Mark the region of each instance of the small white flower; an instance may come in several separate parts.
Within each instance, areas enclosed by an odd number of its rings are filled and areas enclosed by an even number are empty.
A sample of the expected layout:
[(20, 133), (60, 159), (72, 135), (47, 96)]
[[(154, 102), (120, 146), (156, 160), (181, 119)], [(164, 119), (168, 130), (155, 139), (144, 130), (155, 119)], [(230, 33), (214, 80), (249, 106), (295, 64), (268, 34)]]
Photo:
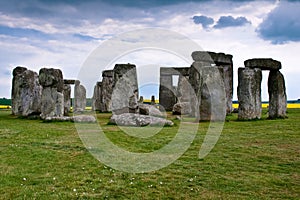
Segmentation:
[(130, 185), (134, 184), (132, 183), (134, 182), (130, 182)]
[(54, 178), (53, 176), (53, 180), (56, 180), (55, 176)]
[(190, 178), (189, 181), (192, 182), (193, 180), (193, 178)]
[(76, 192), (76, 189), (74, 187), (73, 192)]
[(24, 177), (23, 180), (24, 181), (28, 180)]
[(164, 184), (162, 183), (164, 182), (160, 182), (160, 185)]

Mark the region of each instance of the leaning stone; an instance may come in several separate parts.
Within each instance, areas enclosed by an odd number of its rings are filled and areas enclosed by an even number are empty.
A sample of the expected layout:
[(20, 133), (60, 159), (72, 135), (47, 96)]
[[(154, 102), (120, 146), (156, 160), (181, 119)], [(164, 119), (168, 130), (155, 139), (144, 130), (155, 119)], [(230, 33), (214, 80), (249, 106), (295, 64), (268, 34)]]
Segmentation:
[(244, 62), (245, 67), (254, 68), (260, 68), (262, 70), (280, 70), (281, 68), (281, 62), (274, 60), (270, 58), (255, 58), (253, 59), (249, 59), (245, 61)]
[(238, 103), (239, 101), (238, 118), (239, 120), (243, 120), (260, 119), (262, 110), (261, 105), (261, 88), (262, 74), (261, 69), (257, 68), (253, 69), (249, 68), (239, 68), (238, 71)]
[(280, 118), (284, 118), (286, 117), (287, 99), (286, 93), (285, 82), (284, 78), (281, 72), (277, 71), (270, 71), (268, 81), (269, 104), (269, 118), (271, 119)]

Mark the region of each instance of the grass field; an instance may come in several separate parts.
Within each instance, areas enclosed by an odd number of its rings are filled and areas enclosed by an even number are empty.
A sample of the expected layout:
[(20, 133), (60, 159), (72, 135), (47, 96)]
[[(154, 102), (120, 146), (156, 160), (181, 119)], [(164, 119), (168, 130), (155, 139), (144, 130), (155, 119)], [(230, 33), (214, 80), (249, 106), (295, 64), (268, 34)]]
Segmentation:
[[(198, 159), (198, 153), (209, 123), (205, 122), (200, 124), (198, 132), (194, 141), (184, 155), (172, 164), (158, 171), (149, 173), (133, 174), (115, 170), (100, 163), (84, 147), (76, 131), (74, 124), (69, 122), (44, 123), (38, 120), (21, 119), (10, 115), (10, 110), (0, 110), (0, 199), (300, 199), (300, 109), (288, 109), (288, 118), (283, 120), (267, 120), (264, 114), (263, 120), (251, 121), (238, 121), (235, 114), (228, 116), (222, 134), (215, 147), (209, 155), (203, 159)], [(166, 127), (158, 134), (148, 139), (134, 138), (123, 133), (117, 126), (107, 125), (110, 114), (98, 114), (98, 119), (105, 133), (116, 145), (134, 152), (150, 152), (163, 146), (173, 138), (180, 122), (169, 116), (175, 123), (175, 127)]]

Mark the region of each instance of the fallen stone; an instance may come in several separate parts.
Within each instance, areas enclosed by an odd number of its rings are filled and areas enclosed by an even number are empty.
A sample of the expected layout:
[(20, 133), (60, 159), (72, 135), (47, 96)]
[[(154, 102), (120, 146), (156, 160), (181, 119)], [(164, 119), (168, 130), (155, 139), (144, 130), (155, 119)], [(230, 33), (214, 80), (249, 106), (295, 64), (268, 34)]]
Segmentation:
[(245, 67), (254, 68), (258, 68), (262, 70), (276, 70), (276, 71), (281, 69), (281, 62), (274, 60), (270, 58), (256, 58), (252, 59), (249, 59), (245, 61), (244, 62)]
[(86, 115), (79, 115), (75, 116), (68, 116), (54, 117), (56, 116), (52, 117), (47, 117), (43, 120), (46, 122), (65, 122), (67, 121), (79, 123), (94, 123), (96, 122), (96, 118), (94, 116)]
[(130, 113), (123, 113), (125, 114), (117, 115), (112, 115), (111, 119), (110, 120), (110, 124), (113, 124), (121, 126), (132, 126), (137, 127), (148, 126), (173, 126), (174, 124), (172, 121), (157, 117), (147, 115), (143, 115)]
[(173, 107), (173, 109), (172, 113), (175, 115), (184, 115), (191, 114), (192, 111), (191, 106), (189, 102), (178, 102), (180, 103), (176, 103)]
[(143, 104), (139, 104), (139, 114), (143, 115), (147, 115), (163, 118), (165, 117), (164, 113), (160, 111), (157, 107), (153, 105)]

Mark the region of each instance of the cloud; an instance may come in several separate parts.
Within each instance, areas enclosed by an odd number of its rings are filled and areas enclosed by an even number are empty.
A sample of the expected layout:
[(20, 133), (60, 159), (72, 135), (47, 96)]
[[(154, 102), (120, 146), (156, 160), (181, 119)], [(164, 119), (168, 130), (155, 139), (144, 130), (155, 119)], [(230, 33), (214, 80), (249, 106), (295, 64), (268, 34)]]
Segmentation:
[(257, 30), (256, 30), (258, 34), (262, 39), (271, 41), (274, 44), (280, 44), (285, 43), (291, 41), (300, 41), (300, 21), (299, 23), (300, 15), (300, 2), (292, 1), (281, 1), (278, 6), (274, 10), (270, 12), (266, 19), (260, 24)]
[(0, 25), (0, 35), (8, 35), (14, 37), (35, 38), (39, 38), (43, 40), (47, 40), (52, 39), (52, 36), (48, 34), (42, 32), (34, 29), (20, 28), (14, 28)]
[(206, 28), (210, 25), (214, 23), (214, 19), (213, 18), (202, 15), (200, 16), (195, 16), (192, 18), (195, 24), (201, 24), (203, 28)]
[(219, 29), (223, 28), (230, 27), (242, 26), (247, 24), (251, 24), (251, 22), (244, 17), (239, 17), (235, 18), (231, 16), (221, 16), (214, 27), (215, 28)]

